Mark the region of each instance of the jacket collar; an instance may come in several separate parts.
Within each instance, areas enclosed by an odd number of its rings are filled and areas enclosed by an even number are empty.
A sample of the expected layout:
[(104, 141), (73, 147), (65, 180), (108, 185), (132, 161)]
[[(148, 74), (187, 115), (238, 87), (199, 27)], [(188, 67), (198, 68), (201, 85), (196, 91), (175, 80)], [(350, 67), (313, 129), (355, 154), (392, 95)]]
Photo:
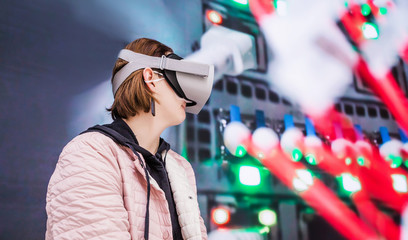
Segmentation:
[[(148, 159), (154, 155), (144, 148), (140, 146), (136, 137), (131, 129), (125, 121), (121, 118), (117, 118), (110, 124), (106, 124), (105, 126), (110, 128), (121, 134), (123, 136), (129, 140), (133, 143), (134, 143), (136, 150), (142, 154), (144, 159)], [(166, 142), (163, 138), (160, 138), (159, 142), (159, 146), (157, 152), (156, 151), (156, 156), (160, 159), (162, 158), (161, 153), (162, 155), (163, 151), (168, 151), (170, 148), (170, 144)]]

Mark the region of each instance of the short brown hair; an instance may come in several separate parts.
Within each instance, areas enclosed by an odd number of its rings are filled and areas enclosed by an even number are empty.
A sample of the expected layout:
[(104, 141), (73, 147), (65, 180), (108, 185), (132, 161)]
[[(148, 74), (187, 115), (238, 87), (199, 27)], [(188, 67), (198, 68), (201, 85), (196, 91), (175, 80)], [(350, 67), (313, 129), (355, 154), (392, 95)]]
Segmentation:
[[(122, 118), (126, 119), (131, 116), (134, 116), (141, 110), (145, 112), (150, 112), (151, 99), (157, 101), (150, 90), (144, 82), (143, 73), (143, 69), (139, 69), (130, 74), (118, 89), (114, 97), (114, 101), (111, 108), (106, 109), (111, 112), (111, 114), (113, 119)], [(155, 40), (144, 38), (140, 38), (128, 44), (125, 49), (131, 50), (135, 52), (147, 55), (160, 57), (169, 52), (173, 52), (173, 50), (167, 46)], [(116, 62), (113, 69), (112, 78), (122, 68), (129, 62), (119, 58)]]

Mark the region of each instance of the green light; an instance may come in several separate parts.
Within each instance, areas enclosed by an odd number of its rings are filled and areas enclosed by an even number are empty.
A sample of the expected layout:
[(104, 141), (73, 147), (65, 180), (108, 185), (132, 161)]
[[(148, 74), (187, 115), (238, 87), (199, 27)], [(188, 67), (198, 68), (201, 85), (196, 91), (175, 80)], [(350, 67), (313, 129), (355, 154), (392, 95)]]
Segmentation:
[(404, 164), (406, 168), (407, 167), (408, 169), (408, 160), (405, 160)]
[(268, 234), (270, 231), (269, 227), (265, 226), (259, 230), (259, 234), (263, 235), (264, 234)]
[(379, 37), (378, 28), (376, 24), (367, 22), (363, 24), (362, 27), (363, 34), (366, 39), (377, 39)]
[(384, 15), (387, 14), (387, 10), (388, 12), (387, 8), (383, 7), (382, 6), (379, 10), (380, 14)]
[(391, 161), (391, 168), (397, 168), (402, 165), (403, 161), (402, 157), (398, 156), (390, 155), (386, 158), (387, 161)]
[(353, 193), (358, 191), (361, 190), (361, 184), (357, 178), (353, 176), (349, 173), (345, 173), (341, 174), (341, 183), (344, 190), (348, 192)]
[(248, 0), (232, 0), (235, 2), (243, 5), (247, 5), (248, 4)]
[(357, 158), (357, 162), (360, 166), (364, 166), (365, 162), (365, 161), (364, 157), (359, 157)]
[(345, 161), (346, 165), (350, 165), (352, 163), (352, 159), (348, 157), (348, 158), (345, 159)]
[(301, 151), (299, 149), (295, 148), (292, 152), (292, 160), (296, 162), (300, 161), (303, 155)]
[(362, 5), (361, 6), (361, 12), (364, 16), (368, 16), (371, 12), (371, 9), (369, 5), (368, 4), (364, 4)]
[(307, 154), (305, 158), (307, 162), (311, 165), (317, 165), (317, 161), (315, 156), (312, 154)]
[(395, 191), (402, 193), (407, 193), (408, 191), (407, 179), (405, 175), (399, 174), (393, 174), (391, 175), (393, 182), (393, 187)]
[(261, 182), (261, 178), (259, 169), (257, 167), (247, 166), (241, 166), (239, 170), (239, 179), (241, 183), (241, 184), (249, 186), (256, 186), (260, 184)]
[(267, 209), (260, 211), (258, 214), (258, 219), (261, 224), (265, 226), (272, 226), (276, 225), (277, 221), (277, 216), (275, 211), (268, 209)]
[(237, 150), (236, 148), (235, 156), (240, 157), (241, 157), (245, 156), (247, 152), (246, 149), (243, 145), (238, 145)]
[(347, 9), (349, 5), (348, 0), (347, 2), (346, 0), (344, 4)]

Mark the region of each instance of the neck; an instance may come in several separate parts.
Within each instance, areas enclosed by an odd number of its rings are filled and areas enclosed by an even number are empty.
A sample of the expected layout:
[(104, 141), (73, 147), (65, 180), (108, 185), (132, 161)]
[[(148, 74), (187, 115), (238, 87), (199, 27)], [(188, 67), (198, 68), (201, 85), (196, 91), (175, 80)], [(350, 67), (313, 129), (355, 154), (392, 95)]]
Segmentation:
[(128, 125), (131, 129), (136, 137), (140, 146), (147, 150), (154, 155), (158, 151), (160, 136), (167, 126), (157, 117), (153, 117), (150, 112), (147, 113), (143, 112), (136, 115), (127, 119), (123, 119)]

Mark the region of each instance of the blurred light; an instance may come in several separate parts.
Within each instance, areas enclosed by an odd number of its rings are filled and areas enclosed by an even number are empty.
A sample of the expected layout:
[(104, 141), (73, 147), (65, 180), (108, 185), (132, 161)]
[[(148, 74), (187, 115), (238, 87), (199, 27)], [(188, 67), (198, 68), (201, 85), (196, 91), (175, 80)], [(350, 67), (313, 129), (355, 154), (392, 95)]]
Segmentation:
[(278, 15), (281, 16), (286, 16), (287, 14), (287, 4), (286, 0), (276, 0), (275, 3), (275, 7)]
[(356, 192), (360, 190), (361, 190), (361, 184), (357, 178), (353, 176), (349, 173), (345, 173), (341, 174), (341, 183), (344, 190), (350, 192)]
[(218, 225), (222, 225), (228, 223), (230, 220), (230, 214), (229, 210), (223, 207), (218, 207), (212, 210), (212, 219), (214, 223)]
[(222, 23), (223, 19), (221, 15), (221, 14), (214, 10), (209, 10), (211, 11), (207, 11), (207, 17), (210, 22), (214, 24), (217, 24), (218, 25)]
[(300, 191), (304, 191), (308, 189), (308, 186), (302, 181), (298, 178), (294, 178), (293, 182), (293, 186), (296, 190), (302, 192)]
[(277, 221), (277, 216), (275, 211), (268, 209), (267, 209), (260, 211), (258, 214), (258, 219), (261, 224), (267, 226), (272, 226), (276, 225)]
[(248, 0), (232, 0), (235, 2), (243, 5), (247, 5), (248, 4)]
[(395, 191), (402, 193), (406, 193), (408, 192), (408, 188), (406, 176), (401, 174), (393, 174), (391, 175), (393, 182), (393, 187)]
[(260, 184), (261, 180), (260, 172), (258, 168), (257, 167), (247, 166), (241, 166), (239, 170), (239, 179), (241, 183), (241, 184), (251, 186), (256, 186)]
[(301, 151), (300, 150), (300, 149), (295, 148), (292, 152), (292, 160), (296, 162), (300, 161), (303, 155)]
[(261, 229), (259, 231), (260, 234), (266, 234), (264, 233), (268, 234), (270, 231), (269, 227), (266, 226)]
[(403, 162), (403, 161), (402, 157), (398, 156), (395, 156), (390, 154), (386, 159), (387, 161), (391, 161), (391, 165), (390, 163), (391, 168), (396, 168), (400, 167)]
[(317, 165), (317, 161), (315, 156), (312, 154), (307, 154), (305, 158), (307, 162), (311, 165)]
[(361, 156), (357, 158), (357, 162), (360, 166), (364, 166), (365, 162), (365, 161), (364, 157), (361, 157)]
[(312, 185), (313, 183), (313, 177), (310, 171), (309, 171), (305, 169), (298, 169), (300, 170), (296, 170), (296, 172), (300, 179), (308, 185)]
[(309, 170), (301, 169), (300, 170), (296, 170), (297, 177), (294, 178), (292, 184), (293, 182), (293, 187), (298, 191), (303, 191), (307, 190), (309, 186), (313, 184), (313, 177)]
[(406, 168), (407, 167), (408, 169), (408, 160), (405, 160), (404, 164)]
[(367, 22), (363, 24), (362, 28), (363, 34), (366, 39), (377, 39), (379, 35), (378, 32), (378, 30), (376, 24)]
[(349, 157), (348, 156), (345, 160), (345, 164), (348, 165), (350, 165), (352, 163), (352, 159)]
[(245, 156), (247, 152), (245, 147), (242, 145), (238, 145), (237, 149), (236, 150), (235, 156), (240, 157), (241, 157)]
[(383, 7), (379, 8), (379, 10), (380, 14), (384, 15), (387, 14), (387, 10), (388, 12), (387, 8)]
[(362, 5), (361, 6), (361, 11), (362, 15), (367, 16), (371, 13), (371, 9), (369, 5), (368, 4), (364, 4)]

